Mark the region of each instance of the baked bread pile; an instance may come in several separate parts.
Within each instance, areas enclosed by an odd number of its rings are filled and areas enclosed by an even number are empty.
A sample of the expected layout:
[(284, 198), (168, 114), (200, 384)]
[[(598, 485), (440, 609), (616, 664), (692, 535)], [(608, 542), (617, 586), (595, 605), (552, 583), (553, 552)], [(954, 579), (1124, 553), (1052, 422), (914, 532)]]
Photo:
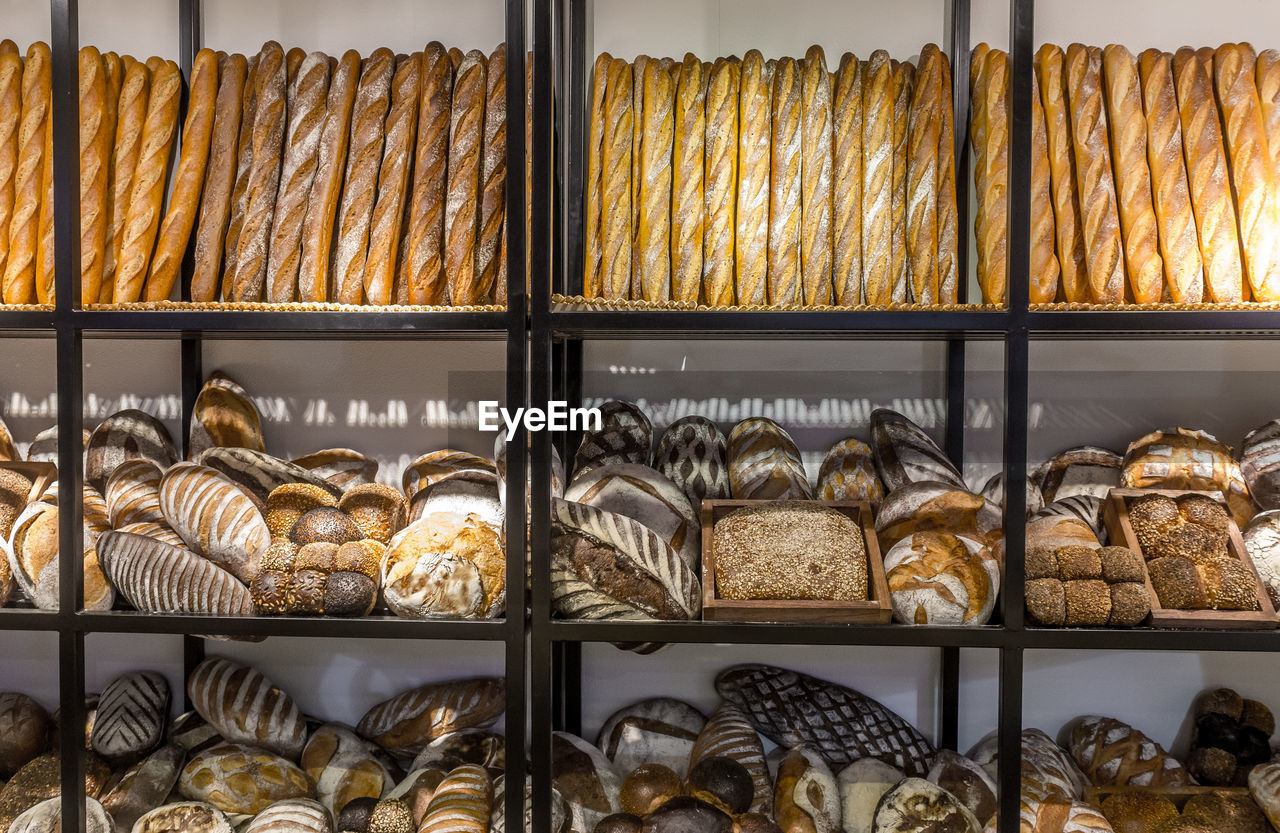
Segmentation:
[(848, 52), (830, 67), (821, 47), (814, 46), (801, 58), (766, 59), (758, 50), (705, 63), (690, 53), (682, 61), (641, 55), (630, 63), (603, 52), (596, 60), (592, 80), (585, 194), (583, 294), (589, 298), (697, 305), (836, 306), (956, 303), (958, 281), (954, 146), (950, 65), (936, 45), (928, 44), (916, 63), (895, 61), (882, 49), (861, 60)]
[(1048, 626), (1096, 626), (1129, 627), (1140, 624), (1150, 613), (1150, 602), (1145, 584), (1145, 568), (1141, 556), (1124, 547), (1101, 547), (1095, 546), (1028, 547), (1026, 566), (1026, 607), (1032, 622)]
[[(1164, 52), (1151, 48), (1137, 55), (1116, 44), (1100, 48), (1076, 43), (1066, 49), (1047, 43), (1036, 53), (1032, 119), (1031, 242), (1030, 303), (1153, 304), (1280, 302), (1280, 252), (1273, 243), (1280, 220), (1280, 51), (1257, 52), (1247, 43)], [(1008, 55), (981, 45), (973, 53), (970, 74), (974, 105), (970, 136), (974, 147), (977, 206), (978, 276), (986, 302), (1001, 302), (1005, 295), (1005, 226), (1007, 215)]]

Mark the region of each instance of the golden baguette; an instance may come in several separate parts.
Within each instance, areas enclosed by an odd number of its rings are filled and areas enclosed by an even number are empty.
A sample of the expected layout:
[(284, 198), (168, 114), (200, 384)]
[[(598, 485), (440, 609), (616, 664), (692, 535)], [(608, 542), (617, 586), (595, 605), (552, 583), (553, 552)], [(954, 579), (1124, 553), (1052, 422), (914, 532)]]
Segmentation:
[(1273, 188), (1280, 189), (1280, 50), (1270, 49), (1259, 52), (1256, 65), (1256, 79), (1264, 125), (1266, 132), (1270, 157), (1270, 166)]
[(1245, 272), (1254, 300), (1262, 302), (1280, 301), (1280, 258), (1276, 257), (1276, 212), (1271, 190), (1271, 159), (1255, 80), (1256, 58), (1253, 48), (1247, 43), (1222, 45), (1215, 54), (1213, 66), (1216, 90), (1222, 116), (1232, 183), (1236, 196), (1240, 234), (1244, 249)]
[(1152, 182), (1152, 194), (1159, 232), (1159, 238), (1169, 299), (1178, 304), (1201, 303), (1204, 295), (1204, 277), (1183, 152), (1183, 141), (1170, 55), (1157, 49), (1148, 49), (1141, 54), (1139, 63), (1144, 111), (1147, 127), (1147, 152)]
[(448, 55), (450, 59), (455, 77), (455, 79), (460, 69), (465, 56), (461, 49), (454, 47), (450, 47), (448, 51)]
[(506, 153), (506, 89), (507, 81), (505, 45), (499, 45), (489, 57), (486, 78), (486, 98), (484, 124), (482, 165), (480, 183), (480, 213), (476, 247), (476, 303), (491, 303), (499, 270), (500, 242), (505, 215)]
[(35, 302), (36, 259), (45, 157), (45, 140), (48, 127), (51, 86), (51, 57), (47, 45), (37, 42), (29, 48), (21, 79), (21, 115), (17, 137), (17, 161), (14, 176), (14, 204), (8, 231), (8, 252), (3, 281), (3, 301), (8, 304), (25, 304)]
[(910, 301), (920, 304), (937, 304), (939, 288), (938, 259), (938, 158), (940, 142), (941, 110), (951, 103), (942, 99), (942, 55), (936, 44), (928, 44), (923, 48), (911, 98), (906, 162), (907, 182), (907, 219), (906, 250), (910, 267), (911, 285)]
[(1055, 248), (1055, 219), (1053, 211), (1052, 180), (1046, 121), (1038, 85), (1032, 83), (1032, 115), (1030, 227), (1030, 279), (1028, 297), (1030, 303), (1050, 303), (1057, 299), (1060, 268)]
[(951, 103), (953, 99), (952, 75), (949, 62), (944, 55), (941, 62), (942, 80), (942, 100), (939, 157), (938, 231), (939, 237), (938, 261), (939, 285), (939, 303), (947, 305), (957, 303), (960, 283), (958, 255), (959, 235), (959, 221), (956, 192), (954, 112)]
[[(975, 272), (977, 276), (985, 276), (987, 272), (987, 254), (980, 241), (985, 240), (989, 220), (981, 204), (981, 196), (985, 191), (987, 171), (988, 134), (989, 130), (985, 91), (990, 81), (986, 60), (991, 48), (985, 43), (981, 43), (971, 51), (969, 71), (970, 101), (971, 114), (969, 129), (969, 137), (971, 148), (974, 201), (976, 209), (973, 213)], [(982, 300), (986, 301), (984, 288)]]
[(363, 64), (352, 110), (349, 146), (333, 265), (334, 300), (346, 304), (360, 304), (363, 298), (365, 264), (367, 259), (369, 230), (376, 193), (377, 177), (382, 155), (385, 122), (395, 59), (389, 49), (379, 48)]
[(883, 49), (871, 53), (863, 71), (863, 123), (861, 147), (863, 176), (862, 199), (862, 300), (870, 305), (887, 305), (892, 299), (892, 206), (894, 102), (891, 59)]
[(627, 297), (634, 300), (641, 298), (640, 277), (642, 254), (640, 250), (640, 227), (642, 215), (641, 186), (643, 179), (641, 175), (644, 132), (645, 128), (644, 114), (645, 72), (650, 59), (647, 55), (638, 55), (632, 65), (632, 83), (633, 129), (631, 171), (631, 278)]
[(1090, 302), (1091, 295), (1082, 230), (1082, 221), (1065, 77), (1065, 55), (1060, 47), (1046, 43), (1037, 53), (1035, 64), (1042, 106), (1045, 117), (1060, 275), (1061, 295), (1067, 302)]
[(986, 216), (985, 237), (977, 242), (985, 264), (985, 273), (978, 276), (985, 303), (1004, 304), (1007, 300), (1007, 248), (1009, 119), (1007, 101), (1009, 78), (1008, 53), (993, 49), (987, 54), (984, 72), (983, 106), (987, 115), (986, 150), (984, 154), (984, 190), (979, 193), (979, 213)]
[(292, 47), (285, 53), (286, 83), (291, 92), (286, 92), (288, 105), (293, 104), (292, 92), (301, 67), (307, 55), (306, 51), (298, 47)]
[(638, 269), (640, 297), (649, 302), (667, 301), (671, 298), (670, 251), (674, 91), (666, 58), (646, 62), (643, 83), (643, 111), (644, 141), (639, 167), (641, 212), (638, 230)]
[(110, 217), (104, 248), (104, 267), (99, 303), (110, 303), (114, 296), (114, 281), (137, 162), (150, 92), (151, 74), (148, 66), (127, 55), (122, 58), (123, 76), (117, 111), (117, 121), (113, 151), (113, 171), (108, 193), (108, 213)]
[[(21, 56), (13, 53), (0, 54), (0, 279), (4, 274), (8, 255), (10, 223), (13, 215), (15, 198), (14, 189), (17, 168), (21, 114), (23, 65)], [(0, 300), (6, 303), (12, 303), (0, 290)]]
[[(104, 279), (108, 249), (106, 240), (113, 222), (111, 190), (115, 177), (115, 156), (114, 151), (118, 117), (119, 100), (124, 76), (125, 64), (119, 55), (110, 51), (102, 54), (106, 83), (106, 94), (102, 125), (105, 132), (107, 145), (106, 156), (107, 171), (106, 188), (103, 213), (104, 235), (101, 252), (98, 256), (102, 272), (98, 279), (99, 295), (89, 302), (101, 303), (109, 302), (113, 289), (111, 282)], [(0, 252), (0, 269), (2, 269), (3, 257)]]
[(910, 100), (914, 76), (914, 66), (908, 62), (893, 61), (891, 65), (893, 69), (892, 77), (894, 101), (892, 195), (891, 200), (892, 222), (892, 253), (891, 264), (892, 286), (892, 302), (905, 303), (908, 299), (911, 282), (910, 263), (906, 250), (907, 184), (906, 165)]
[(1125, 267), (1110, 150), (1107, 135), (1107, 120), (1101, 71), (1102, 57), (1100, 49), (1073, 44), (1067, 50), (1067, 75), (1075, 157), (1091, 297), (1094, 303), (1105, 304), (1121, 303), (1125, 298)]
[(41, 304), (55, 304), (55, 244), (54, 235), (53, 160), (53, 142), (52, 93), (51, 88), (46, 96), (48, 116), (45, 121), (44, 144), (42, 154), (43, 160), (40, 189), (40, 203), (37, 225), (37, 239), (35, 285), (37, 302)]
[(447, 182), (449, 129), (452, 103), (453, 69), (446, 49), (439, 42), (431, 42), (424, 48), (420, 75), (421, 89), (418, 132), (407, 242), (406, 267), (410, 301), (414, 304), (444, 304), (449, 301), (443, 271), (444, 206)]
[(209, 302), (217, 300), (223, 245), (228, 223), (237, 159), (236, 155), (248, 63), (244, 55), (232, 54), (221, 66), (204, 188), (196, 232), (193, 270), (190, 293), (192, 301)]
[(595, 60), (592, 78), (584, 212), (584, 255), (583, 296), (589, 298), (600, 297), (604, 271), (602, 260), (603, 235), (602, 214), (604, 210), (602, 202), (602, 158), (604, 137), (607, 131), (605, 120), (606, 95), (610, 68), (614, 58), (607, 52), (602, 52)]
[(794, 305), (802, 302), (800, 240), (801, 234), (802, 150), (804, 63), (791, 58), (782, 58), (776, 65), (774, 76), (772, 119), (768, 263), (768, 303), (772, 305)]
[(414, 153), (420, 97), (419, 71), (421, 64), (420, 57), (415, 56), (398, 61), (391, 85), (391, 101), (386, 121), (383, 157), (379, 170), (377, 193), (370, 224), (369, 247), (364, 273), (364, 288), (366, 303), (379, 306), (390, 304), (393, 297), (396, 262), (410, 167)]
[(738, 176), (735, 241), (736, 281), (737, 302), (744, 305), (765, 304), (767, 299), (771, 86), (763, 57), (759, 51), (753, 49), (746, 53), (742, 62), (738, 112), (739, 124)]
[(832, 217), (833, 137), (832, 95), (830, 77), (822, 48), (812, 45), (806, 53), (803, 69), (802, 122), (801, 263), (802, 302), (807, 306), (828, 305), (832, 300), (832, 255), (833, 221)]
[(864, 118), (862, 84), (864, 63), (851, 53), (845, 53), (835, 74), (833, 97), (834, 134), (833, 140), (833, 301), (842, 307), (862, 304), (862, 127)]
[(470, 305), (478, 302), (475, 268), (475, 256), (479, 216), (479, 194), (483, 147), (483, 132), (487, 68), (485, 55), (477, 50), (467, 51), (456, 77), (451, 117), (448, 186), (445, 211), (445, 273), (452, 305)]
[(602, 143), (601, 211), (602, 265), (600, 296), (609, 300), (626, 299), (630, 292), (632, 248), (632, 144), (634, 136), (633, 85), (631, 64), (615, 57), (609, 65), (604, 111), (605, 132)]
[(220, 291), (221, 299), (229, 301), (232, 295), (232, 278), (235, 272), (239, 237), (243, 224), (246, 205), (249, 174), (252, 162), (252, 146), (253, 124), (256, 116), (259, 83), (257, 68), (261, 55), (254, 55), (248, 59), (247, 75), (244, 88), (240, 127), (236, 152), (236, 169), (231, 198), (231, 204), (224, 246), (224, 261)]
[(21, 53), (15, 41), (7, 38), (0, 41), (0, 56), (11, 55), (21, 57)]
[(735, 304), (735, 252), (736, 208), (735, 199), (738, 175), (738, 116), (740, 67), (729, 59), (716, 59), (709, 75), (706, 99), (706, 124), (704, 190), (703, 297), (710, 306), (726, 306)]
[(707, 77), (701, 62), (690, 52), (677, 68), (673, 149), (673, 186), (671, 212), (671, 241), (670, 250), (672, 299), (680, 302), (697, 303), (701, 298), (704, 226), (704, 166), (706, 123), (706, 109), (705, 104)]
[(284, 54), (278, 43), (270, 42), (261, 51), (257, 74), (258, 101), (253, 125), (252, 146), (252, 159), (249, 172), (243, 223), (237, 243), (236, 271), (232, 278), (232, 300), (238, 302), (257, 301), (263, 298), (266, 279), (271, 229), (279, 186), (282, 155), (286, 126), (287, 71)]
[(200, 49), (193, 63), (187, 117), (182, 130), (182, 146), (169, 203), (169, 208), (160, 227), (157, 247), (145, 287), (145, 300), (160, 301), (168, 299), (178, 276), (198, 210), (206, 172), (214, 123), (218, 82), (217, 55), (211, 49)]

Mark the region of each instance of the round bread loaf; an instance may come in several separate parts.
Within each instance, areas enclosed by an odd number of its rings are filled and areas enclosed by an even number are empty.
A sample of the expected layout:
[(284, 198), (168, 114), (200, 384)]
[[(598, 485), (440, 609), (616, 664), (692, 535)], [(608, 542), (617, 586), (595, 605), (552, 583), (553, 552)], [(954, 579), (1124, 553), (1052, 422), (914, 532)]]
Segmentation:
[(506, 582), (506, 557), (504, 540), (499, 530), (470, 516), (442, 512), (428, 515), (412, 523), (393, 537), (381, 562), (381, 583), (384, 599), (393, 612), (406, 618), (457, 617), (491, 619), (501, 614), (505, 606)]
[(1231, 449), (1206, 432), (1179, 428), (1151, 432), (1131, 444), (1124, 457), (1121, 485), (1128, 488), (1203, 491), (1217, 491), (1223, 494), (1233, 517), (1239, 526), (1245, 526), (1255, 512), (1254, 504), (1240, 467), (1232, 456)]
[(811, 500), (814, 492), (806, 474), (798, 447), (786, 430), (775, 422), (765, 417), (752, 417), (737, 423), (729, 434), (727, 450), (731, 495), (738, 500)]
[(1074, 495), (1086, 495), (1105, 498), (1111, 489), (1119, 486), (1123, 457), (1110, 450), (1094, 446), (1081, 446), (1060, 452), (1044, 464), (1033, 476), (1033, 480), (1038, 484), (1046, 504)]
[(682, 490), (694, 511), (699, 512), (703, 499), (724, 499), (730, 497), (730, 488), (727, 459), (727, 437), (712, 420), (697, 415), (684, 417), (672, 423), (660, 437), (654, 456), (654, 467)]
[(1270, 510), (1257, 514), (1242, 534), (1248, 552), (1255, 568), (1274, 605), (1280, 605), (1280, 510)]
[(943, 531), (966, 536), (989, 546), (997, 546), (1003, 535), (1001, 509), (977, 494), (940, 482), (922, 481), (908, 484), (891, 492), (881, 505), (876, 521), (876, 529), (881, 549), (886, 552), (900, 541), (914, 533), (932, 531)]
[(885, 568), (895, 620), (905, 624), (982, 625), (989, 619), (999, 590), (1000, 574), (999, 564), (980, 543), (969, 538), (940, 532), (919, 532), (901, 540), (885, 555)]
[(847, 501), (866, 500), (878, 505), (885, 495), (885, 488), (876, 472), (874, 456), (870, 447), (856, 438), (847, 438), (835, 444), (823, 460), (819, 472), (816, 498), (827, 501)]
[(0, 692), (0, 779), (8, 780), (24, 765), (49, 747), (51, 722), (48, 712), (36, 701), (27, 695), (15, 692)]
[(85, 481), (101, 493), (114, 470), (126, 460), (145, 459), (153, 461), (162, 471), (178, 461), (177, 452), (169, 432), (158, 419), (140, 410), (126, 409), (111, 415), (101, 422), (90, 436), (85, 461)]
[(636, 404), (620, 400), (609, 400), (599, 406), (600, 426), (585, 432), (573, 460), (572, 474), (575, 478), (590, 468), (599, 465), (622, 463), (649, 464), (652, 445), (652, 426), (649, 419)]
[(314, 794), (314, 785), (303, 771), (290, 761), (258, 748), (232, 743), (223, 743), (195, 753), (185, 767), (179, 779), (178, 789), (183, 796), (195, 801), (206, 801), (226, 813), (257, 814), (278, 801), (296, 798), (311, 798)]
[(665, 539), (692, 569), (697, 570), (701, 553), (701, 529), (698, 517), (685, 495), (672, 481), (647, 465), (625, 463), (619, 464), (596, 465), (575, 478), (566, 489), (565, 499), (589, 505), (635, 519)]

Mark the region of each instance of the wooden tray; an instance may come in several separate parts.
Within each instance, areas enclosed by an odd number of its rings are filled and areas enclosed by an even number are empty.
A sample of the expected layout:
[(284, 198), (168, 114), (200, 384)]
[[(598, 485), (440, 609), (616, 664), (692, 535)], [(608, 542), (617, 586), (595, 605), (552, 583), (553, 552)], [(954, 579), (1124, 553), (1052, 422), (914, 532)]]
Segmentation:
[(27, 503), (37, 500), (51, 484), (57, 480), (57, 472), (56, 465), (52, 463), (40, 462), (13, 461), (11, 462), (0, 462), (0, 469), (16, 471), (31, 480), (33, 484), (32, 488), (27, 498)]
[(875, 530), (870, 503), (863, 501), (809, 501), (814, 504), (834, 509), (851, 518), (862, 530), (868, 564), (868, 601), (785, 600), (730, 600), (719, 598), (716, 587), (713, 531), (715, 522), (736, 509), (769, 504), (776, 501), (752, 500), (704, 500), (701, 509), (702, 531), (702, 554), (701, 575), (703, 598), (702, 615), (704, 620), (756, 622), (810, 622), (833, 623), (888, 624), (892, 618), (889, 592)]
[[(1244, 544), (1241, 534), (1234, 520), (1230, 520), (1228, 549), (1233, 556), (1248, 566), (1255, 579), (1255, 586), (1259, 607), (1252, 611), (1198, 610), (1168, 609), (1163, 607), (1144, 568), (1144, 579), (1151, 602), (1151, 625), (1157, 628), (1269, 629), (1277, 628), (1277, 615)], [(1142, 552), (1130, 522), (1127, 500), (1149, 494), (1160, 494), (1175, 498), (1184, 494), (1200, 494), (1208, 496), (1206, 492), (1181, 490), (1137, 489), (1112, 488), (1104, 505), (1104, 518), (1112, 544), (1126, 546), (1141, 556)]]
[(1103, 800), (1113, 795), (1142, 794), (1167, 798), (1181, 811), (1187, 800), (1195, 796), (1217, 793), (1227, 795), (1251, 797), (1247, 787), (1187, 786), (1169, 787), (1111, 786), (1101, 787), (1091, 786), (1084, 790), (1084, 800), (1095, 807), (1100, 809)]

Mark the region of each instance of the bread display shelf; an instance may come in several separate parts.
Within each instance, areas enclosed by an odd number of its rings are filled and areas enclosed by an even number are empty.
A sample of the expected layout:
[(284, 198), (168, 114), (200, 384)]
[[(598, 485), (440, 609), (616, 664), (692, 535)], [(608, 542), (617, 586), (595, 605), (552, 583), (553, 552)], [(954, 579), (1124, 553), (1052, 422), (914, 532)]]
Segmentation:
[(704, 620), (750, 622), (888, 624), (892, 618), (889, 591), (875, 530), (870, 504), (864, 501), (812, 501), (816, 505), (829, 507), (851, 518), (862, 530), (868, 563), (867, 586), (869, 599), (864, 601), (795, 600), (732, 600), (719, 598), (716, 587), (713, 536), (709, 531), (714, 529), (715, 523), (733, 510), (769, 504), (773, 501), (749, 500), (704, 500), (701, 508), (702, 536), (701, 582), (703, 595), (702, 614)]
[(310, 302), (272, 303), (258, 302), (189, 302), (162, 301), (121, 304), (98, 304), (86, 305), (83, 310), (93, 312), (125, 311), (129, 312), (148, 311), (279, 312), (356, 312), (360, 313), (413, 312), (505, 312), (505, 305), (436, 306), (426, 305), (390, 305), (384, 306)]
[[(1268, 595), (1262, 585), (1252, 560), (1248, 554), (1238, 527), (1233, 520), (1229, 529), (1229, 552), (1248, 567), (1255, 577), (1255, 587), (1259, 608), (1251, 611), (1211, 610), (1178, 610), (1163, 607), (1148, 574), (1144, 576), (1151, 602), (1151, 625), (1157, 628), (1196, 628), (1269, 630), (1277, 628), (1277, 615)], [(1186, 494), (1208, 494), (1188, 490), (1129, 489), (1116, 488), (1111, 490), (1104, 504), (1104, 520), (1112, 542), (1121, 542), (1135, 552), (1142, 553), (1129, 518), (1128, 500), (1150, 494), (1159, 494), (1174, 498)]]

